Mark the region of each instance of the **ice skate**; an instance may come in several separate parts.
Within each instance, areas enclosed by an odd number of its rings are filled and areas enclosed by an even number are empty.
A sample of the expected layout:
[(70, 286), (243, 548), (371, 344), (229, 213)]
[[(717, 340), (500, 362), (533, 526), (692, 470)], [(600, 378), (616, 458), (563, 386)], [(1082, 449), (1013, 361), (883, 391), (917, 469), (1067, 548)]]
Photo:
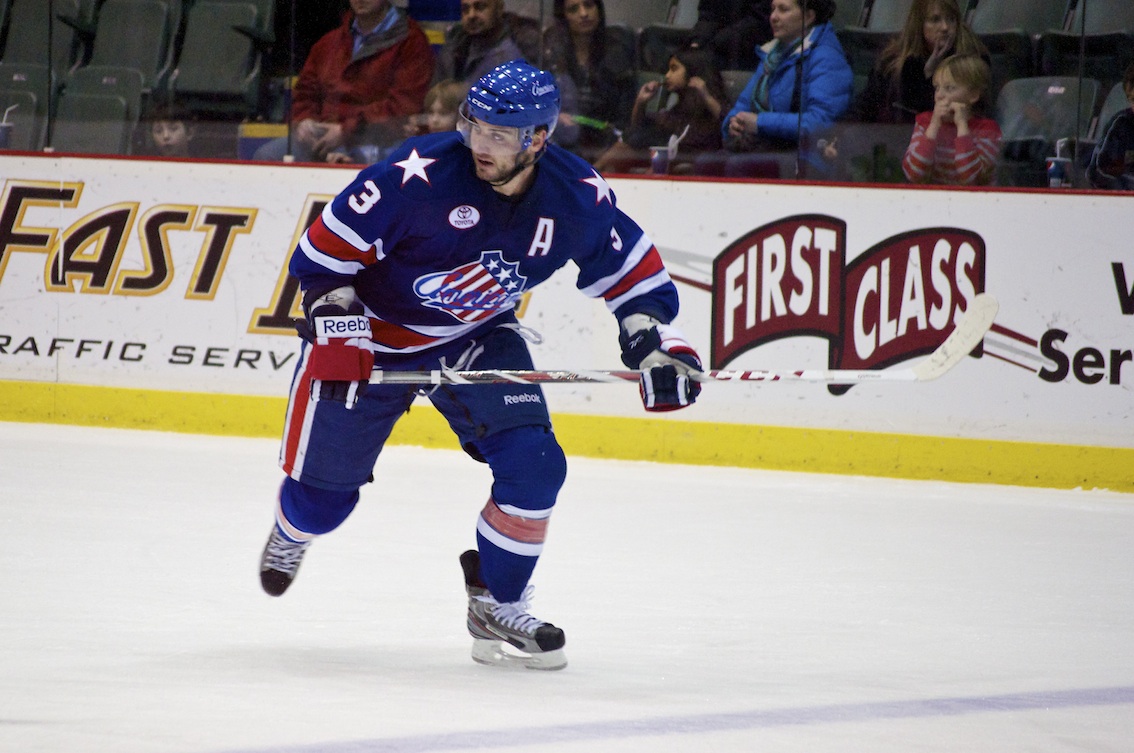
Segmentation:
[(563, 648), (565, 644), (565, 632), (551, 624), (542, 621), (527, 613), (532, 587), (528, 586), (518, 602), (500, 603), (491, 595), (479, 576), (479, 553), (471, 549), (460, 556), (460, 561), (464, 572), (468, 604), (467, 627), (473, 638), (472, 657), (477, 663), (498, 666), (545, 670), (556, 670), (564, 668), (567, 662)]
[(311, 541), (295, 542), (283, 535), (278, 526), (274, 526), (262, 554), (260, 568), (261, 585), (264, 591), (272, 596), (280, 596), (288, 589), (295, 577), (305, 552)]

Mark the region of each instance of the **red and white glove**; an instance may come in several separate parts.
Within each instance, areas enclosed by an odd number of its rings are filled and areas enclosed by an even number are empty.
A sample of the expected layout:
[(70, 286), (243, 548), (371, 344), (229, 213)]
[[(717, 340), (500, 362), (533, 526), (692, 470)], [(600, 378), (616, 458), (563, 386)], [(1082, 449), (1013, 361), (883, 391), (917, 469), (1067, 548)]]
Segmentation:
[(670, 411), (686, 407), (694, 403), (702, 388), (695, 377), (702, 369), (702, 364), (696, 352), (677, 328), (645, 314), (632, 314), (622, 320), (619, 339), (623, 363), (630, 368), (641, 370), (640, 393), (645, 409), (652, 412)]
[(306, 373), (311, 380), (311, 394), (313, 399), (343, 402), (348, 409), (353, 408), (359, 397), (365, 393), (374, 364), (374, 356), (371, 347), (371, 325), (356, 297), (354, 289), (350, 287), (341, 287), (326, 293), (305, 304), (306, 318), (297, 322), (297, 332), (311, 344)]

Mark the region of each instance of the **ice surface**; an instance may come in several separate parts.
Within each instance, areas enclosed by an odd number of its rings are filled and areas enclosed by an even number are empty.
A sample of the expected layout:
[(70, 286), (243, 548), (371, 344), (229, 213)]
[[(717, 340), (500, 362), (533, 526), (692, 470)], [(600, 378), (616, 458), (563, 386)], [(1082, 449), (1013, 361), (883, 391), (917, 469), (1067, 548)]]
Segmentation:
[(476, 666), (470, 659), (458, 554), (474, 543), (474, 520), (488, 493), (488, 470), (457, 452), (391, 447), (347, 524), (313, 545), (290, 592), (276, 600), (260, 592), (257, 571), (279, 480), (275, 441), (7, 423), (0, 433), (0, 751), (26, 753), (343, 753), (451, 751), (631, 752), (748, 751), (835, 753), (1130, 751), (1134, 733), (1134, 495), (856, 478), (572, 458), (539, 568), (533, 612), (567, 630), (569, 667), (554, 674)]

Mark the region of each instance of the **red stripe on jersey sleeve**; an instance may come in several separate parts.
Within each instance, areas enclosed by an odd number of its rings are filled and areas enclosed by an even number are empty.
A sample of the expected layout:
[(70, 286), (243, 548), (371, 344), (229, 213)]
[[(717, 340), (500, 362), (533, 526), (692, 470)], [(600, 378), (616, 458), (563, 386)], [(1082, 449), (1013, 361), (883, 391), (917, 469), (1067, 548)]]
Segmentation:
[(664, 270), (664, 265), (656, 247), (651, 247), (638, 264), (633, 268), (616, 284), (603, 294), (603, 298), (609, 301), (623, 294), (642, 281)]
[(366, 265), (374, 263), (376, 259), (376, 255), (372, 246), (365, 252), (361, 252), (355, 247), (327, 228), (321, 217), (318, 217), (306, 231), (309, 242), (317, 249), (324, 254), (343, 261), (356, 262)]

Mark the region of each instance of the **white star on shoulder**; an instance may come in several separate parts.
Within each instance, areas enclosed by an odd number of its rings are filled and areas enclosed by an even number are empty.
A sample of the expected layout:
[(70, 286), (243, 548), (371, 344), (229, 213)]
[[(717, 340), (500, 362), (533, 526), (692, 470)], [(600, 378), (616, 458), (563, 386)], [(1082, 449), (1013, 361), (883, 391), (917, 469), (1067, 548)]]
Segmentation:
[(605, 200), (609, 203), (613, 203), (611, 200), (611, 189), (609, 185), (602, 176), (592, 169), (593, 177), (579, 180), (594, 187), (596, 191), (596, 197), (595, 204), (598, 205), (601, 201)]
[(401, 183), (404, 186), (412, 177), (417, 177), (429, 184), (429, 178), (426, 172), (426, 168), (436, 162), (436, 159), (428, 158), (424, 158), (419, 155), (415, 148), (411, 150), (410, 155), (404, 160), (393, 163), (404, 170)]

